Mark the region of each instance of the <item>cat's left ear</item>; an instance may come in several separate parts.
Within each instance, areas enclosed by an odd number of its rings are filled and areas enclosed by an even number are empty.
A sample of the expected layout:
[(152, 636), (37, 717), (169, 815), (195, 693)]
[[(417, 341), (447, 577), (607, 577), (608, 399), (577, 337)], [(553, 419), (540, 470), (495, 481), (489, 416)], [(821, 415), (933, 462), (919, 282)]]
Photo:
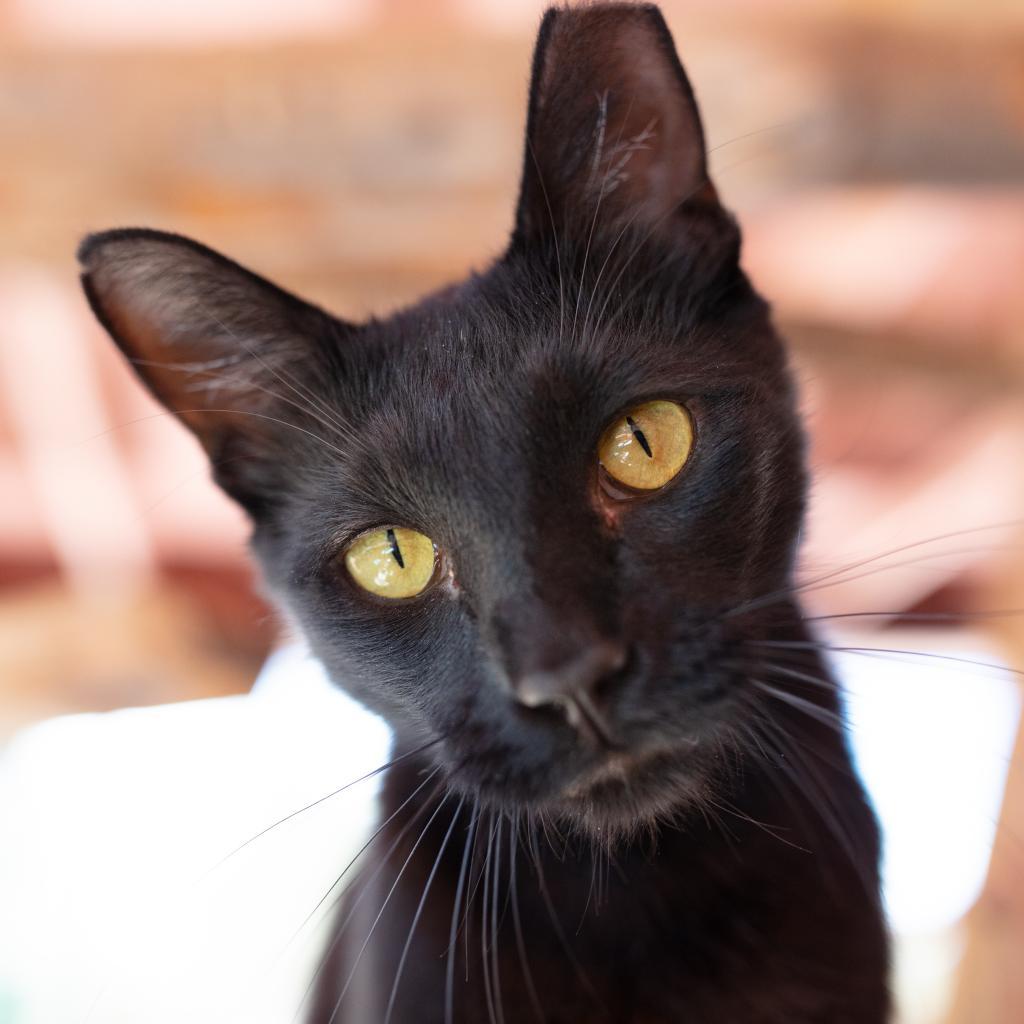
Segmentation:
[(548, 10), (543, 20), (534, 53), (522, 181), (512, 246), (629, 223), (646, 233), (673, 231), (673, 215), (686, 204), (718, 204), (707, 173), (704, 137), (693, 91), (680, 63), (668, 28), (657, 6), (613, 3)]

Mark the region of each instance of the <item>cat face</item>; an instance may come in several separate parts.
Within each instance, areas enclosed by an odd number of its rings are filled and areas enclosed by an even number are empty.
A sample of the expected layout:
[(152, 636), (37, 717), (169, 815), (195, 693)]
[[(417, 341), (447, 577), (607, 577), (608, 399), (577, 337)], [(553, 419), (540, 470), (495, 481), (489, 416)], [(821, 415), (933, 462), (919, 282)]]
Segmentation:
[(631, 829), (699, 800), (720, 775), (723, 746), (745, 723), (742, 647), (766, 627), (758, 613), (734, 613), (748, 599), (786, 587), (803, 507), (802, 444), (784, 355), (765, 310), (738, 267), (738, 232), (707, 179), (700, 119), (662, 18), (654, 8), (613, 5), (547, 13), (534, 59), (522, 187), (511, 244), (491, 269), (386, 320), (355, 326), (328, 316), (193, 241), (135, 229), (91, 236), (80, 250), (85, 288), (96, 313), (154, 393), (198, 435), (218, 481), (253, 519), (253, 546), (271, 588), (337, 682), (390, 720), (407, 742), (438, 740), (430, 749), (451, 786), (491, 805), (552, 814), (602, 832)]

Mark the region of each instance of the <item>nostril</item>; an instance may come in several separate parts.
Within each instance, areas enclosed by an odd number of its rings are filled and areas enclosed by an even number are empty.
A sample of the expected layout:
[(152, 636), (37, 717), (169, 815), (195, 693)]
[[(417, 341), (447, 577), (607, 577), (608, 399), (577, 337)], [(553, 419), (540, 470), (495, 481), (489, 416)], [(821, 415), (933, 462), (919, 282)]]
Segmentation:
[(630, 658), (630, 648), (623, 644), (607, 642), (601, 645), (602, 650), (598, 664), (601, 677), (606, 677), (619, 673), (627, 664)]
[(592, 688), (593, 697), (599, 701), (609, 698), (626, 678), (632, 673), (636, 660), (635, 652), (632, 646), (621, 646), (616, 658), (608, 660), (607, 669), (595, 682)]
[(592, 644), (555, 668), (538, 670), (523, 675), (514, 685), (515, 695), (519, 703), (537, 714), (552, 713), (598, 745), (612, 750), (620, 745), (602, 708), (611, 693), (631, 669), (632, 659), (631, 648), (619, 643), (602, 641)]
[(554, 667), (535, 670), (524, 674), (514, 685), (517, 701), (529, 707), (537, 707), (547, 704), (564, 704), (573, 696), (584, 693), (589, 699), (608, 686), (627, 666), (629, 659), (628, 647), (609, 641), (601, 641), (590, 645), (571, 658)]

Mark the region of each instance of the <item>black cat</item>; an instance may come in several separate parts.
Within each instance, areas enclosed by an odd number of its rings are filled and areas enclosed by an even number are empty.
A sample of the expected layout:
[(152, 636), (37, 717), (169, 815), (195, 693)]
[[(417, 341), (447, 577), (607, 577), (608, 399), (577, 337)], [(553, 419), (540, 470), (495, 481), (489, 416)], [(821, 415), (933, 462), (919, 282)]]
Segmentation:
[(255, 551), (270, 587), (336, 681), (393, 724), (397, 762), (386, 775), (382, 826), (350, 888), (310, 1001), (310, 1021), (409, 1024), (542, 1021), (714, 1024), (878, 1024), (888, 1018), (887, 941), (878, 893), (878, 830), (847, 752), (835, 683), (813, 647), (794, 595), (793, 560), (805, 503), (804, 445), (785, 354), (763, 303), (738, 267), (739, 231), (709, 181), (698, 109), (663, 19), (654, 6), (601, 4), (546, 13), (534, 56), (521, 194), (509, 248), (490, 269), (387, 319), (354, 326), (318, 310), (193, 241), (141, 229), (92, 235), (80, 248), (84, 285), (94, 311), (153, 392), (195, 432), (209, 454), (217, 482), (250, 513)]

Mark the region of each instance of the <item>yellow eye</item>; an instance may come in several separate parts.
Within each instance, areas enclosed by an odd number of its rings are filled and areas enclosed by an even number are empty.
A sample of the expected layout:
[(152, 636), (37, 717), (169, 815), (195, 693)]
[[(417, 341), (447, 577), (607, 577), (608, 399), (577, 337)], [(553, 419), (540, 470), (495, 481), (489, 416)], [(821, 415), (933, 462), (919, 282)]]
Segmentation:
[(670, 401), (656, 400), (639, 405), (612, 423), (603, 434), (598, 447), (599, 462), (613, 480), (635, 490), (652, 490), (662, 487), (676, 476), (688, 458), (693, 445), (693, 430), (690, 416), (682, 406)]
[(422, 592), (430, 582), (434, 574), (436, 557), (434, 545), (430, 538), (416, 531), (401, 527), (388, 527), (369, 531), (358, 537), (346, 551), (344, 560), (347, 571), (360, 587), (379, 596), (396, 599), (412, 597)]

